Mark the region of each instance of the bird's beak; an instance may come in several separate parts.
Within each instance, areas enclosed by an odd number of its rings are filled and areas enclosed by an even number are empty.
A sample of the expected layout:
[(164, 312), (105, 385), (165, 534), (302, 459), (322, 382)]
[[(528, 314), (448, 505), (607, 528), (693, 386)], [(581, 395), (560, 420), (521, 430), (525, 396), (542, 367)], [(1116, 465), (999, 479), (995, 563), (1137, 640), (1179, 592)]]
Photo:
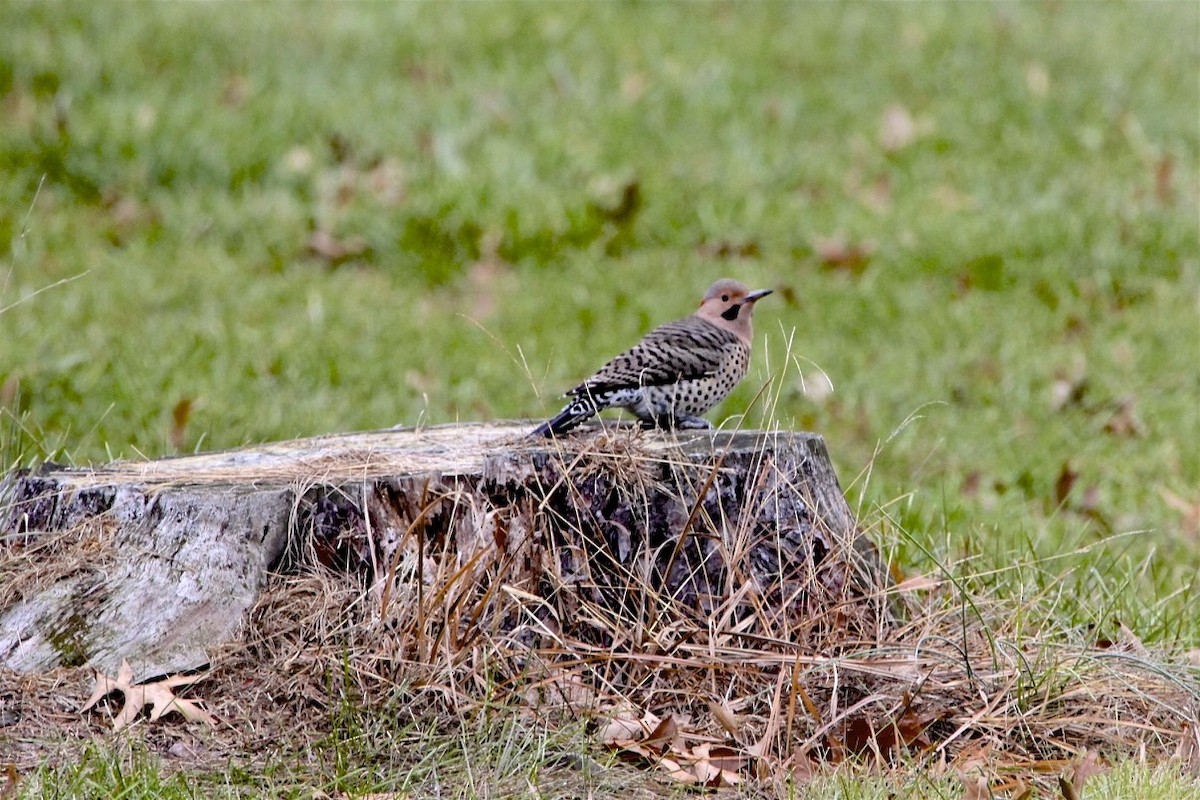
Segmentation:
[(774, 292), (772, 289), (762, 289), (746, 294), (744, 302), (747, 303), (752, 303)]

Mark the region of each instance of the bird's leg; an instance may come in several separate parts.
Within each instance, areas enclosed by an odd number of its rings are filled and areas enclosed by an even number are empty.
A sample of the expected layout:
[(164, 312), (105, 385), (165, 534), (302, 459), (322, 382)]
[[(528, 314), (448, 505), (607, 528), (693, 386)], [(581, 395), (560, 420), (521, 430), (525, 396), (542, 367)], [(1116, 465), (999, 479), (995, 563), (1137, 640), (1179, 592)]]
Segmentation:
[(668, 430), (674, 428), (676, 423), (675, 417), (668, 411), (664, 413), (657, 413), (651, 412), (639, 417), (639, 423), (643, 430), (659, 429)]
[(704, 429), (712, 429), (712, 423), (706, 419), (696, 416), (685, 416), (677, 417), (672, 414), (669, 413), (644, 417), (640, 419), (639, 424), (644, 429), (662, 429), (666, 430), (677, 429), (681, 430)]

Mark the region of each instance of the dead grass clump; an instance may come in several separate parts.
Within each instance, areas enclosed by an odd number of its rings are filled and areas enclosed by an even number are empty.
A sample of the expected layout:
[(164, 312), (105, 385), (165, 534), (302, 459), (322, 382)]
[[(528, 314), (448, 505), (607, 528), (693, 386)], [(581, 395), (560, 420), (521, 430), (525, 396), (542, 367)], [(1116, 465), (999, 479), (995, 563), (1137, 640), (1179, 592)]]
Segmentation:
[[(385, 716), (394, 727), (439, 714), (470, 718), (500, 702), (545, 726), (588, 719), (599, 743), (682, 781), (719, 787), (750, 778), (803, 781), (838, 763), (911, 764), (992, 777), (1058, 775), (1088, 752), (1191, 758), (1200, 692), (1196, 669), (1166, 664), (1131, 637), (1101, 648), (1039, 608), (968, 590), (963, 568), (947, 566), (945, 580), (891, 582), (871, 539), (885, 534), (856, 527), (817, 437), (764, 436), (755, 447), (645, 448), (641, 436), (617, 432), (495, 457), (473, 474), (365, 480), (359, 486), (297, 485), (294, 542), (245, 621), (242, 637), (214, 654), (211, 672), (193, 688), (220, 725), (183, 743), (250, 758), (284, 748), (319, 755), (328, 736), (364, 715)], [(40, 707), (22, 712), (24, 723), (62, 721), (44, 681), (4, 693), (0, 701)], [(45, 540), (63, 564), (80, 564), (103, 531), (78, 528), (63, 538)], [(63, 576), (16, 560), (38, 556), (12, 551), (3, 563), (38, 590)]]
[(814, 488), (812, 466), (800, 450), (729, 454), (706, 468), (685, 457), (641, 459), (634, 444), (599, 442), (532, 463), (521, 476), (521, 489), (463, 479), (363, 493), (361, 517), (328, 512), (313, 519), (338, 519), (337, 530), (314, 530), (291, 575), (277, 576), (254, 610), (244, 643), (220, 659), (224, 673), (255, 675), (236, 702), (288, 714), (293, 730), (304, 719), (327, 723), (332, 675), (344, 697), (368, 706), (399, 691), (445, 713), (463, 714), (503, 699), (546, 721), (594, 718), (599, 741), (629, 756), (655, 763), (680, 780), (722, 786), (747, 775), (804, 777), (822, 765), (862, 759), (887, 764), (917, 761), (945, 769), (1059, 773), (1084, 751), (1166, 758), (1177, 751), (1200, 699), (1195, 672), (1163, 664), (1142, 649), (1097, 649), (1045, 618), (993, 596), (964, 599), (955, 582), (888, 585), (874, 551), (855, 527), (830, 527), (842, 512)]

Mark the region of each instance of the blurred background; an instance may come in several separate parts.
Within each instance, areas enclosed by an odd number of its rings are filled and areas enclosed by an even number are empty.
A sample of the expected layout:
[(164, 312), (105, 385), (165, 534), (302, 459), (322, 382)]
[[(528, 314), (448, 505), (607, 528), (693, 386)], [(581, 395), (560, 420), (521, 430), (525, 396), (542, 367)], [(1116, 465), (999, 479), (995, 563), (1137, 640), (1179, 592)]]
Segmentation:
[(1193, 3), (855, 4), (159, 4), (134, 7), (6, 2), (0, 48), (0, 467), (150, 457), (337, 431), (543, 415), (558, 409), (557, 395), (658, 323), (692, 312), (707, 284), (722, 275), (778, 290), (757, 308), (754, 364), (745, 383), (712, 417), (821, 432), (852, 500), (907, 570), (963, 558), (1025, 592), (1061, 581), (1064, 553), (1076, 567), (1061, 586), (1081, 624), (1136, 623), (1147, 640), (1197, 640), (1193, 603), (1200, 566), (1200, 184), (1200, 6)]

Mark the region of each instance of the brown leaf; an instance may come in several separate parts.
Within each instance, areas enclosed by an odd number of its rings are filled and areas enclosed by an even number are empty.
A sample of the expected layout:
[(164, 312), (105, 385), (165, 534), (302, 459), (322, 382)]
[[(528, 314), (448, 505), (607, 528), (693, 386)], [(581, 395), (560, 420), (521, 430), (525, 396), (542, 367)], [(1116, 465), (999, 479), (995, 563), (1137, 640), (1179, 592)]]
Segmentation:
[(340, 239), (327, 230), (319, 229), (312, 233), (306, 245), (307, 252), (311, 255), (326, 261), (329, 266), (335, 267), (358, 258), (368, 252), (368, 245), (362, 237), (356, 236)]
[(853, 275), (859, 275), (865, 270), (875, 250), (875, 245), (871, 242), (852, 243), (842, 234), (827, 238), (817, 238), (814, 243), (814, 249), (823, 267), (832, 270), (843, 271)]
[(806, 753), (797, 748), (782, 766), (785, 773), (783, 777), (788, 778), (797, 786), (804, 786), (813, 781), (817, 776), (817, 763)]
[(1089, 387), (1087, 378), (1083, 376), (1071, 377), (1059, 377), (1054, 380), (1051, 391), (1051, 408), (1055, 411), (1059, 411), (1065, 408), (1080, 405)]
[(698, 246), (697, 250), (703, 257), (729, 259), (729, 258), (748, 259), (757, 258), (760, 254), (760, 247), (756, 241), (740, 241), (720, 240), (713, 242), (704, 242)]
[(1050, 89), (1050, 77), (1044, 65), (1039, 62), (1028, 62), (1025, 67), (1025, 81), (1030, 93), (1036, 97), (1044, 97)]
[(676, 742), (679, 735), (678, 726), (673, 716), (669, 715), (655, 727), (642, 743), (646, 747), (657, 749), (661, 753), (671, 748)]
[(723, 704), (711, 700), (708, 705), (710, 711), (718, 723), (729, 733), (735, 737), (739, 732), (741, 727), (741, 721), (737, 714)]
[(173, 448), (177, 450), (182, 448), (186, 440), (186, 429), (194, 401), (190, 398), (183, 398), (172, 408), (172, 425), (169, 435), (169, 440)]
[[(1200, 727), (1185, 723), (1182, 732), (1179, 744), (1173, 758), (1181, 764), (1185, 770), (1193, 776), (1200, 776)], [(1200, 658), (1192, 662), (1200, 665)]]
[(892, 204), (892, 189), (891, 180), (888, 175), (882, 174), (863, 189), (858, 196), (865, 206), (873, 211), (881, 213), (890, 209)]
[(959, 775), (963, 785), (963, 791), (962, 800), (991, 800), (992, 796), (989, 779), (981, 775), (973, 776), (963, 775)]
[(632, 103), (641, 99), (649, 85), (648, 81), (643, 73), (633, 72), (624, 76), (620, 85), (620, 91), (622, 98), (628, 102)]
[(127, 660), (123, 660), (115, 680), (96, 670), (94, 690), (80, 710), (81, 714), (91, 708), (103, 698), (114, 691), (120, 691), (124, 699), (122, 708), (114, 719), (114, 730), (120, 730), (134, 721), (147, 704), (151, 706), (150, 720), (155, 721), (174, 710), (190, 721), (202, 721), (214, 726), (216, 721), (193, 701), (179, 698), (173, 692), (173, 688), (189, 685), (207, 677), (206, 673), (170, 676), (160, 680), (138, 685), (133, 684), (133, 671)]
[(1188, 501), (1165, 488), (1160, 488), (1160, 494), (1167, 506), (1182, 514), (1181, 524), (1183, 532), (1193, 538), (1200, 540), (1200, 500), (1193, 502)]
[(1072, 770), (1069, 782), (1064, 774), (1059, 776), (1059, 786), (1065, 800), (1079, 800), (1083, 795), (1083, 787), (1087, 779), (1093, 775), (1101, 774), (1109, 769), (1100, 762), (1098, 754), (1085, 749), (1081, 757)]
[(132, 684), (133, 672), (127, 660), (123, 660), (115, 679), (110, 678), (97, 670), (95, 676), (95, 685), (92, 693), (80, 709), (81, 713), (87, 711), (103, 698), (114, 691), (120, 691), (124, 693)]
[(935, 188), (932, 193), (934, 199), (947, 211), (955, 212), (975, 207), (976, 203), (975, 199), (952, 186), (947, 184), (942, 184)]
[(402, 165), (397, 161), (385, 158), (370, 168), (363, 176), (362, 181), (367, 191), (386, 205), (400, 205), (407, 198), (407, 184), (406, 175)]
[(222, 104), (236, 109), (242, 107), (248, 99), (250, 94), (250, 83), (245, 75), (231, 75), (227, 80), (221, 92), (220, 100)]
[(594, 181), (590, 187), (591, 205), (594, 212), (615, 223), (622, 224), (630, 222), (641, 209), (643, 204), (642, 191), (638, 179), (622, 180), (613, 176), (602, 176)]
[(879, 141), (882, 148), (887, 152), (895, 152), (909, 146), (916, 140), (918, 132), (916, 123), (909, 111), (901, 104), (897, 103), (889, 106), (884, 112), (879, 131)]
[(1174, 199), (1172, 187), (1175, 163), (1174, 158), (1170, 155), (1166, 155), (1155, 164), (1155, 196), (1162, 204), (1171, 204)]
[(16, 797), (19, 780), (19, 776), (14, 765), (10, 763), (5, 765), (5, 778), (4, 785), (0, 787), (0, 800), (9, 800)]
[(1120, 635), (1119, 640), (1123, 649), (1141, 656), (1149, 658), (1150, 654), (1141, 639), (1136, 634), (1136, 633), (1122, 622), (1118, 622)]
[(1136, 413), (1136, 399), (1130, 395), (1119, 400), (1117, 408), (1103, 426), (1105, 432), (1118, 436), (1129, 438), (1141, 436), (1144, 432), (1144, 426)]
[(1056, 506), (1063, 506), (1078, 479), (1079, 474), (1070, 468), (1069, 462), (1064, 462), (1054, 485), (1054, 497)]
[(699, 782), (696, 775), (693, 771), (684, 768), (680, 763), (670, 758), (664, 757), (658, 760), (658, 765), (667, 772), (668, 777), (685, 784), (695, 784)]
[(926, 575), (920, 575), (907, 578), (894, 587), (893, 591), (902, 593), (931, 590), (937, 588), (943, 584), (942, 579), (937, 578)]
[(642, 741), (646, 736), (649, 730), (656, 729), (660, 722), (659, 718), (648, 711), (640, 718), (627, 709), (617, 713), (601, 730), (600, 739), (605, 745), (618, 747)]

